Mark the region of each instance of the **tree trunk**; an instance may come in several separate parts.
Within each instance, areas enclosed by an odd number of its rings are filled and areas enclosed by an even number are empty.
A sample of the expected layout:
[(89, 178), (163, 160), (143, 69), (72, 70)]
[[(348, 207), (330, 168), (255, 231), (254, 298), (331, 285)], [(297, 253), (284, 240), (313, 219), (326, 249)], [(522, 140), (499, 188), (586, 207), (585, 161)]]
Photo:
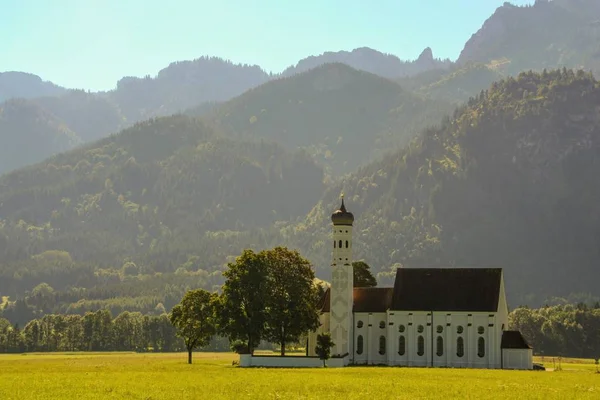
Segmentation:
[(281, 341), (281, 356), (285, 356), (285, 339), (282, 338)]
[(189, 348), (191, 349), (188, 349), (188, 364), (192, 364), (192, 355), (193, 349)]

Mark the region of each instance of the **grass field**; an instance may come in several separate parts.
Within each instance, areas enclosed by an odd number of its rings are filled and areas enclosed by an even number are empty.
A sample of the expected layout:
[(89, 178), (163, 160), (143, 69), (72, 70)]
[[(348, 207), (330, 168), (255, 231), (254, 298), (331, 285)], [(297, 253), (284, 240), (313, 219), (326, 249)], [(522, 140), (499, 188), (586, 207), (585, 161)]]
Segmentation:
[[(243, 369), (231, 365), (237, 358), (235, 354), (194, 353), (194, 365), (188, 365), (185, 354), (82, 353), (78, 354), (46, 354), (0, 355), (0, 400), (21, 399), (236, 399), (245, 398), (268, 399), (419, 399), (427, 398), (542, 399), (600, 399), (600, 374), (596, 374), (593, 360), (562, 360), (562, 371), (521, 371), (371, 367), (354, 367), (339, 369)], [(553, 368), (552, 358), (546, 357), (544, 361), (547, 367)]]

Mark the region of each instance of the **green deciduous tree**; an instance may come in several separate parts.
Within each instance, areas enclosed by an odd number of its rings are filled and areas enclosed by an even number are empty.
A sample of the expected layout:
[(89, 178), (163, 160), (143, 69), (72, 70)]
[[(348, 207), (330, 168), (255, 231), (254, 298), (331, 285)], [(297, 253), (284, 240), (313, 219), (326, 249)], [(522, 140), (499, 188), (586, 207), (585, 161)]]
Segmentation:
[(185, 344), (188, 351), (188, 363), (192, 364), (192, 353), (195, 348), (202, 347), (208, 345), (212, 336), (216, 333), (215, 320), (215, 304), (218, 296), (201, 289), (189, 291), (185, 294), (181, 302), (174, 307), (170, 315), (171, 322), (177, 329), (177, 334), (184, 339)]
[(354, 287), (376, 287), (377, 283), (376, 279), (372, 274), (370, 270), (370, 266), (366, 263), (362, 261), (352, 262), (353, 270), (353, 277)]
[(305, 259), (295, 250), (289, 250), (284, 247), (277, 247), (271, 250), (264, 251), (259, 254), (261, 258), (267, 265), (268, 277), (268, 286), (266, 303), (267, 319), (265, 335), (266, 339), (281, 346), (281, 356), (285, 355), (285, 347), (286, 343), (296, 342), (302, 334), (315, 329), (319, 326), (319, 321), (317, 307), (317, 291), (314, 284), (314, 272), (309, 261)]
[(250, 250), (245, 250), (233, 263), (228, 263), (228, 268), (224, 273), (226, 280), (223, 286), (221, 299), (218, 310), (220, 328), (221, 332), (229, 338), (231, 342), (242, 341), (247, 345), (247, 350), (251, 355), (264, 334), (266, 318), (267, 272), (267, 267), (262, 257)]

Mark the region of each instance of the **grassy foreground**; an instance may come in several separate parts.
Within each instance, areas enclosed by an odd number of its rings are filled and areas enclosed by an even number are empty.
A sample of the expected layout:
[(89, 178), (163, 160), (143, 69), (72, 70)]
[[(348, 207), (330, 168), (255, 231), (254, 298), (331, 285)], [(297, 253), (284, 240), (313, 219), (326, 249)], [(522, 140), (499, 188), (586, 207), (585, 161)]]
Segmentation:
[[(244, 398), (277, 399), (362, 399), (368, 398), (417, 399), (429, 398), (576, 399), (600, 399), (600, 374), (596, 374), (593, 362), (584, 360), (562, 360), (562, 371), (544, 372), (486, 370), (371, 367), (353, 367), (341, 369), (244, 369), (232, 366), (232, 361), (238, 358), (233, 354), (209, 353), (194, 353), (194, 365), (186, 364), (186, 354), (82, 353), (78, 354), (46, 354), (0, 355), (0, 400), (21, 399), (219, 399)], [(545, 364), (551, 368), (553, 359), (546, 357)]]

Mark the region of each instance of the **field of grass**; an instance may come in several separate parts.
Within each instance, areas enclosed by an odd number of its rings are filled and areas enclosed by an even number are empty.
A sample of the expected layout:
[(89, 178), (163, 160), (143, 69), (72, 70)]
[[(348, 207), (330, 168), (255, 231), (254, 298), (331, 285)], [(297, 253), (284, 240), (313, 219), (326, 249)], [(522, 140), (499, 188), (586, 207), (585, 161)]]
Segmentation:
[[(266, 399), (419, 399), (427, 398), (542, 399), (600, 399), (600, 374), (596, 374), (593, 361), (582, 360), (562, 361), (562, 371), (520, 371), (375, 367), (352, 367), (340, 369), (244, 369), (231, 365), (237, 358), (235, 354), (194, 353), (194, 365), (188, 365), (185, 354), (82, 353), (78, 354), (46, 354), (0, 355), (0, 400), (25, 399), (233, 399), (247, 398)], [(544, 361), (547, 367), (552, 367), (552, 358), (546, 357)]]

